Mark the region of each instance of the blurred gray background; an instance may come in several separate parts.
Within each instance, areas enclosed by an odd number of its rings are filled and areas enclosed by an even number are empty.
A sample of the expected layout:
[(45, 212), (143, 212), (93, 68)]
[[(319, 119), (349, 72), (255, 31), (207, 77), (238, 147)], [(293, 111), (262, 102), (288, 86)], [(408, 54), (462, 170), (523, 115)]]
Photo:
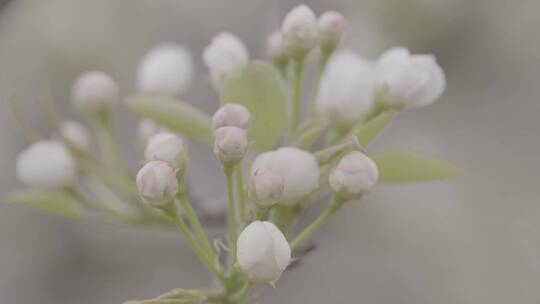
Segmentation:
[[(456, 180), (433, 183), (379, 186), (364, 203), (350, 205), (317, 234), (318, 247), (301, 266), (283, 276), (276, 289), (267, 288), (260, 303), (469, 304), (540, 304), (540, 103), (538, 90), (540, 82), (540, 2), (536, 0), (353, 0), (303, 1), (319, 13), (331, 8), (345, 13), (351, 24), (344, 45), (373, 58), (390, 46), (403, 45), (416, 52), (434, 52), (447, 74), (448, 88), (441, 101), (433, 106), (404, 113), (372, 148), (399, 147), (435, 154), (463, 165), (467, 174)], [(136, 63), (151, 46), (166, 40), (189, 45), (197, 65), (196, 81), (185, 98), (210, 113), (219, 105), (201, 61), (201, 51), (214, 34), (224, 30), (234, 32), (246, 42), (253, 57), (263, 58), (265, 36), (278, 26), (285, 13), (299, 2), (258, 0), (228, 1), (192, 0), (11, 0), (0, 10), (0, 99), (14, 95), (33, 126), (46, 131), (46, 120), (35, 103), (46, 98), (55, 100), (65, 117), (75, 117), (68, 105), (69, 88), (77, 74), (88, 69), (103, 69), (118, 79), (123, 94), (133, 93)], [(129, 299), (153, 297), (174, 287), (195, 287), (207, 285), (209, 279), (177, 233), (87, 221), (73, 222), (12, 205), (0, 204), (0, 303), (83, 304), (120, 303)], [(211, 152), (195, 144), (190, 175), (195, 194), (202, 199), (212, 199), (225, 191)], [(4, 112), (0, 115), (0, 195), (21, 185), (14, 179), (14, 158), (25, 145), (9, 123)], [(122, 148), (133, 169), (137, 168), (136, 137), (133, 131), (137, 118), (119, 109), (115, 114), (116, 127), (124, 140)]]

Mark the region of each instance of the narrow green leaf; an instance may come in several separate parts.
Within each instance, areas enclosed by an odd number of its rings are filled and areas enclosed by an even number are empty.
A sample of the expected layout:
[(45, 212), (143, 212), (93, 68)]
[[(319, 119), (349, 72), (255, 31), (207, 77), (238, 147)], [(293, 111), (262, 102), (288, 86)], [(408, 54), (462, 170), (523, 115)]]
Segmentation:
[(164, 126), (173, 131), (184, 135), (200, 142), (211, 144), (212, 140), (210, 121), (211, 119), (209, 115), (187, 103), (172, 98), (150, 95), (140, 94), (131, 96), (126, 99), (126, 105), (129, 110), (142, 117), (153, 119), (159, 124)]
[(280, 77), (272, 66), (268, 64), (260, 62), (254, 62), (249, 64), (244, 68), (236, 73), (227, 77), (224, 82), (221, 89), (220, 96), (222, 103), (234, 103), (241, 104), (248, 108), (251, 114), (250, 137), (254, 142), (254, 148), (262, 150), (268, 150), (273, 148), (283, 133), (287, 125), (287, 116), (286, 103), (287, 97), (285, 88)]
[(375, 153), (372, 157), (379, 169), (379, 182), (411, 182), (439, 180), (452, 178), (462, 174), (462, 169), (456, 165), (446, 161), (430, 156), (413, 152), (400, 150), (386, 150)]
[(291, 146), (297, 147), (301, 149), (307, 150), (320, 138), (327, 129), (329, 125), (328, 119), (324, 117), (315, 117), (308, 120), (300, 126), (294, 135), (291, 141)]
[(367, 147), (385, 128), (392, 120), (396, 116), (397, 112), (382, 112), (374, 118), (367, 122), (368, 123), (362, 122), (356, 125), (351, 129), (350, 134), (356, 136), (359, 142), (363, 147)]
[(81, 218), (81, 211), (80, 207), (75, 199), (62, 191), (54, 190), (50, 191), (34, 189), (22, 189), (20, 190), (15, 190), (9, 193), (6, 197), (6, 201), (11, 203), (23, 205), (32, 208), (37, 209), (43, 212), (50, 213), (72, 219)]

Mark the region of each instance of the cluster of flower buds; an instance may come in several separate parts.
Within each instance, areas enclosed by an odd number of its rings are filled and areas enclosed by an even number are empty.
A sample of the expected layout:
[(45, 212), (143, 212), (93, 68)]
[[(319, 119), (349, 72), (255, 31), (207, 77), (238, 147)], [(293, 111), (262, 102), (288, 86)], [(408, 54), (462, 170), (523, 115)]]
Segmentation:
[(181, 137), (172, 133), (159, 133), (149, 138), (145, 151), (145, 157), (147, 161), (158, 160), (167, 162), (170, 165), (178, 172), (179, 178), (183, 175), (189, 161), (189, 158), (187, 145)]
[(214, 37), (209, 45), (204, 49), (203, 56), (203, 60), (206, 66), (208, 67), (212, 84), (215, 90), (219, 91), (226, 76), (236, 71), (247, 64), (249, 60), (249, 54), (243, 42), (236, 36), (230, 33), (224, 32)]
[(244, 158), (248, 148), (247, 128), (249, 124), (250, 114), (246, 108), (238, 104), (226, 104), (216, 111), (212, 119), (212, 127), (214, 130), (214, 152), (218, 157), (224, 166), (230, 168)]

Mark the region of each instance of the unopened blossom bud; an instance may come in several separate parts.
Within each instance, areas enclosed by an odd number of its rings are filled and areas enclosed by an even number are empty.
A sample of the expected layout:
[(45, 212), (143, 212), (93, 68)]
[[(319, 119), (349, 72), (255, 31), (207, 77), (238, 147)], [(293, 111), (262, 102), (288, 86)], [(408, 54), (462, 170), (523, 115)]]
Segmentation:
[(83, 112), (94, 113), (105, 111), (113, 106), (118, 101), (118, 86), (112, 77), (105, 73), (100, 71), (90, 71), (80, 75), (74, 84), (72, 90), (72, 100), (75, 106)]
[(139, 122), (137, 129), (139, 140), (145, 148), (147, 144), (149, 139), (153, 136), (159, 133), (162, 129), (154, 120), (150, 119), (141, 119)]
[(317, 111), (330, 117), (333, 123), (337, 125), (350, 125), (361, 119), (374, 105), (374, 70), (372, 64), (357, 54), (349, 50), (337, 52), (333, 55), (328, 63), (323, 77), (320, 84), (320, 90), (317, 101)]
[(338, 194), (347, 199), (355, 199), (360, 197), (371, 189), (378, 182), (378, 169), (375, 163), (363, 153), (358, 151), (352, 151), (341, 159), (335, 169), (331, 173), (329, 177), (329, 182), (331, 186)]
[(318, 20), (320, 42), (323, 48), (328, 48), (332, 49), (336, 47), (340, 40), (342, 35), (345, 30), (346, 24), (346, 20), (344, 16), (337, 12), (333, 11), (327, 11), (320, 16)]
[(238, 264), (243, 273), (253, 282), (262, 283), (272, 283), (278, 280), (283, 272), (289, 264), (291, 259), (291, 249), (284, 235), (273, 223), (265, 221), (255, 221), (248, 225), (240, 234), (237, 243), (237, 258)]
[(214, 152), (223, 163), (228, 166), (234, 165), (240, 161), (243, 158), (247, 151), (248, 145), (247, 130), (232, 126), (227, 126), (216, 129), (214, 133)]
[(392, 48), (384, 53), (379, 59), (376, 66), (377, 77), (376, 82), (377, 95), (381, 102), (388, 106), (399, 108), (405, 108), (425, 106), (434, 103), (442, 94), (446, 86), (446, 82), (444, 73), (440, 66), (438, 65), (434, 56), (428, 54), (412, 55), (406, 48)]
[(203, 61), (209, 70), (212, 83), (214, 88), (219, 91), (220, 87), (226, 76), (236, 71), (246, 65), (249, 60), (249, 54), (243, 42), (236, 36), (230, 33), (225, 32), (219, 34), (213, 38), (210, 44), (203, 50)]
[(136, 177), (136, 182), (139, 193), (145, 202), (154, 207), (162, 209), (169, 208), (173, 202), (178, 190), (178, 184), (175, 170), (167, 162), (161, 161), (150, 161), (143, 166), (139, 171)]
[(86, 127), (80, 123), (76, 121), (66, 121), (61, 124), (60, 129), (60, 133), (63, 139), (67, 141), (71, 145), (75, 148), (81, 151), (90, 151), (92, 143), (90, 133)]
[(228, 126), (232, 126), (237, 127), (243, 129), (247, 129), (249, 125), (250, 117), (250, 112), (243, 106), (239, 104), (226, 104), (220, 108), (216, 111), (212, 118), (212, 129), (215, 130), (222, 127)]
[(40, 141), (32, 144), (18, 156), (16, 163), (16, 174), (19, 180), (28, 186), (46, 188), (58, 188), (72, 185), (75, 181), (77, 173), (76, 169), (76, 165), (74, 160), (66, 147), (60, 143), (55, 141)]
[(287, 56), (284, 41), (283, 35), (280, 31), (276, 31), (269, 36), (267, 40), (267, 56), (271, 59), (275, 61), (279, 61), (283, 59)]
[(251, 171), (252, 175), (260, 169), (265, 169), (279, 176), (283, 179), (284, 187), (283, 193), (278, 203), (285, 205), (293, 204), (319, 187), (319, 169), (317, 161), (312, 153), (295, 148), (289, 147), (284, 147), (273, 151), (266, 152), (259, 155), (252, 164)]
[(175, 169), (181, 172), (183, 172), (187, 166), (189, 160), (187, 144), (185, 142), (180, 136), (172, 133), (160, 133), (151, 137), (148, 142), (145, 152), (145, 157), (147, 161), (156, 160), (165, 161)]
[(317, 19), (313, 11), (307, 5), (299, 5), (288, 13), (283, 21), (281, 30), (283, 34), (283, 37), (288, 53), (294, 56), (305, 55), (310, 50), (316, 46), (318, 42), (318, 28)]
[(147, 53), (138, 66), (137, 77), (138, 88), (141, 92), (158, 94), (168, 96), (175, 96), (183, 93), (190, 85), (193, 73), (193, 65), (190, 52), (183, 46), (172, 43), (164, 43), (153, 48)]
[(251, 199), (257, 204), (268, 207), (273, 205), (278, 202), (282, 195), (284, 190), (284, 182), (282, 177), (276, 174), (271, 171), (264, 169), (259, 169), (252, 175), (251, 180), (249, 192)]

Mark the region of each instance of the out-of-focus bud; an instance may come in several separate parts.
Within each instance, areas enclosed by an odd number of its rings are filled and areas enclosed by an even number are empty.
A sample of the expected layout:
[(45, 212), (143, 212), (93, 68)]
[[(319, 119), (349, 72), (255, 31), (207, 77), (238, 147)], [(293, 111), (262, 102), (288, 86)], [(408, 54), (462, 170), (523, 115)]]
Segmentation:
[(159, 133), (162, 129), (154, 120), (150, 119), (141, 119), (139, 122), (137, 131), (138, 133), (139, 139), (141, 143), (144, 147), (146, 147), (149, 139), (153, 136)]
[(247, 151), (248, 145), (247, 133), (246, 130), (232, 126), (227, 126), (216, 129), (214, 133), (214, 152), (225, 166), (232, 166), (239, 162), (243, 158)]
[(249, 192), (251, 199), (257, 204), (262, 206), (269, 207), (273, 205), (278, 202), (282, 195), (284, 191), (284, 183), (282, 177), (268, 170), (264, 169), (259, 169), (252, 175), (251, 180)]
[(61, 124), (60, 129), (60, 134), (64, 140), (66, 140), (75, 148), (81, 151), (90, 151), (92, 143), (90, 133), (86, 127), (80, 123), (76, 121), (66, 121)]
[(212, 118), (212, 126), (213, 130), (223, 127), (228, 126), (232, 126), (237, 127), (243, 129), (247, 129), (249, 125), (250, 117), (250, 112), (243, 106), (239, 104), (226, 104), (220, 108), (216, 111)]
[(236, 71), (248, 63), (249, 59), (248, 51), (242, 41), (236, 36), (230, 33), (225, 32), (219, 34), (213, 38), (210, 44), (203, 50), (203, 61), (209, 70), (212, 83), (214, 88), (219, 91), (222, 83), (227, 75)]
[(77, 177), (76, 165), (68, 149), (60, 143), (55, 141), (39, 141), (31, 145), (19, 155), (16, 164), (16, 174), (19, 180), (28, 186), (44, 188), (58, 188), (72, 185)]
[(89, 71), (81, 74), (73, 85), (72, 92), (72, 100), (76, 108), (84, 112), (91, 113), (96, 113), (105, 111), (111, 108), (118, 101), (118, 86), (112, 77), (105, 73), (100, 71)]
[(341, 39), (342, 35), (345, 30), (346, 24), (346, 20), (344, 16), (337, 12), (333, 11), (327, 11), (320, 16), (318, 20), (320, 41), (323, 50), (326, 49), (333, 50), (338, 44)]
[(165, 210), (167, 210), (173, 205), (174, 199), (178, 191), (178, 184), (175, 171), (167, 162), (161, 161), (150, 161), (143, 166), (139, 171), (136, 177), (136, 182), (139, 193), (145, 202), (146, 202), (153, 207)]
[(283, 40), (288, 53), (293, 56), (303, 56), (318, 44), (318, 28), (317, 19), (313, 11), (307, 5), (299, 5), (288, 13), (283, 21), (281, 30), (283, 34)]
[(147, 53), (138, 66), (137, 77), (138, 88), (141, 92), (158, 94), (168, 96), (175, 96), (183, 93), (190, 85), (193, 73), (193, 65), (190, 52), (184, 47), (173, 43), (164, 43), (153, 48)]
[(434, 56), (429, 54), (411, 55), (407, 49), (403, 48), (392, 48), (381, 55), (376, 66), (377, 78), (376, 83), (377, 97), (384, 105), (396, 108), (404, 108), (419, 107), (429, 105), (435, 102), (442, 94), (446, 86), (446, 82), (444, 73), (440, 66), (438, 65)]
[(354, 199), (359, 198), (366, 193), (377, 183), (378, 177), (378, 169), (375, 163), (363, 153), (358, 151), (353, 151), (342, 158), (336, 167), (331, 173), (329, 177), (329, 182), (332, 188), (342, 197), (346, 199)]
[(267, 56), (275, 62), (277, 62), (286, 58), (287, 56), (284, 41), (283, 35), (280, 31), (276, 31), (269, 36), (267, 40)]
[(164, 161), (166, 162), (179, 172), (183, 173), (185, 170), (189, 161), (188, 150), (187, 145), (181, 137), (175, 134), (169, 133), (160, 133), (151, 137), (148, 142), (145, 152), (145, 157), (147, 161), (156, 160)]
[(273, 223), (265, 221), (255, 221), (248, 225), (240, 234), (237, 243), (237, 258), (238, 264), (243, 273), (253, 282), (262, 283), (272, 283), (278, 280), (283, 272), (290, 263), (291, 255), (291, 249), (284, 235)]
[(253, 163), (251, 169), (252, 176), (260, 169), (265, 169), (279, 176), (283, 179), (284, 187), (283, 193), (278, 203), (285, 205), (289, 205), (293, 204), (319, 187), (319, 168), (316, 159), (313, 154), (296, 148), (288, 147), (284, 147), (277, 150), (263, 153), (258, 156)]
[(374, 103), (374, 70), (372, 64), (355, 53), (348, 50), (344, 50), (336, 53), (330, 60), (320, 84), (320, 90), (317, 101), (317, 108), (318, 112), (328, 115), (334, 124), (339, 125), (350, 125), (362, 118), (372, 107)]

